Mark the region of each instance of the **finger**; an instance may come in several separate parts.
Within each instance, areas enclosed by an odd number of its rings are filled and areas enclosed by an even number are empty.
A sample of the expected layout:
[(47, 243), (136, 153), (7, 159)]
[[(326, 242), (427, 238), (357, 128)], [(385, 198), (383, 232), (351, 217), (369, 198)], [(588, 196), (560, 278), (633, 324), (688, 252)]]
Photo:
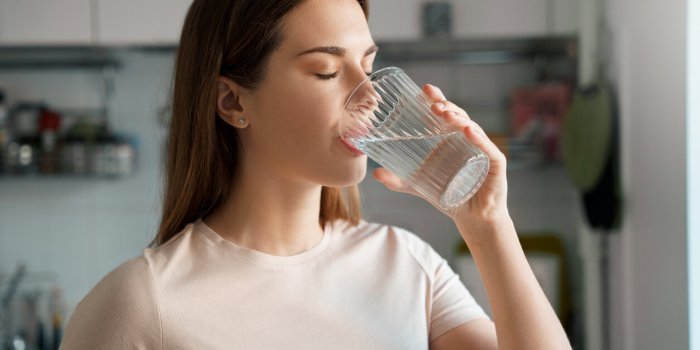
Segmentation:
[(492, 164), (492, 170), (504, 168), (506, 161), (505, 156), (498, 148), (480, 129), (476, 123), (471, 122), (465, 127), (463, 129), (464, 134), (471, 143), (482, 151), (488, 157)]
[(461, 129), (468, 125), (471, 121), (469, 117), (458, 113), (453, 111), (447, 111), (439, 115), (450, 125), (456, 128)]
[(490, 139), (487, 134), (480, 125), (472, 120), (470, 120), (469, 124), (473, 126), (476, 131), (477, 131), (483, 136)]
[(448, 101), (442, 101), (434, 103), (431, 107), (431, 111), (437, 115), (444, 116), (446, 115), (446, 112), (455, 112), (457, 115), (466, 120), (470, 120), (471, 119), (467, 112), (463, 109), (456, 105)]
[[(452, 110), (463, 114), (468, 117), (468, 113), (463, 109), (457, 105), (447, 100), (441, 90), (437, 87), (428, 83), (423, 86), (423, 91), (433, 103), (433, 112), (437, 113), (441, 110)], [(438, 104), (442, 102), (442, 106)]]
[(413, 193), (408, 186), (404, 184), (402, 180), (397, 176), (389, 171), (383, 168), (378, 168), (373, 171), (373, 177), (381, 183), (391, 190), (398, 192), (409, 193)]
[(433, 85), (429, 84), (424, 84), (423, 87), (423, 92), (428, 96), (431, 101), (436, 101), (434, 102), (446, 100), (446, 98), (442, 91), (437, 87)]

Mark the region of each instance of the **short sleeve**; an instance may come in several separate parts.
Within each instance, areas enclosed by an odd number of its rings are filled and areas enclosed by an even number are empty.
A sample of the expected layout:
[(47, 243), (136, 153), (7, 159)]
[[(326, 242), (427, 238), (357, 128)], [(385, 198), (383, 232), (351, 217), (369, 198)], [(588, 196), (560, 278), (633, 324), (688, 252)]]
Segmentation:
[(412, 233), (404, 230), (395, 228), (403, 237), (404, 241), (408, 248), (421, 265), (430, 278), (430, 291), (431, 295), (429, 309), (429, 341), (431, 342), (448, 331), (469, 321), (479, 318), (489, 318), (476, 301), (444, 258), (439, 255), (430, 245)]
[(463, 284), (456, 273), (451, 268), (445, 260), (438, 256), (434, 257), (441, 259), (437, 264), (432, 285), (433, 289), (431, 315), (430, 338), (431, 342), (439, 336), (456, 327), (462, 324), (477, 318), (489, 318), (483, 310)]
[(138, 257), (124, 263), (105, 276), (87, 295), (77, 306), (66, 327), (60, 349), (64, 350), (81, 349), (160, 349), (162, 345), (162, 331), (156, 295), (148, 263), (144, 257)]

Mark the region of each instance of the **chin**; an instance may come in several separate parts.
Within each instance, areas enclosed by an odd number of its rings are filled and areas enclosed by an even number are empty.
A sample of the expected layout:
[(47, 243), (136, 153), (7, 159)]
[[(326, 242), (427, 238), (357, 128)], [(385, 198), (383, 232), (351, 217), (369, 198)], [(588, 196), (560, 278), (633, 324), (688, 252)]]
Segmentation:
[(329, 187), (334, 187), (341, 188), (356, 185), (363, 181), (367, 172), (367, 166), (366, 157), (362, 157), (352, 164), (347, 164), (343, 166), (337, 166), (331, 169), (325, 178), (326, 181), (323, 181), (323, 185)]

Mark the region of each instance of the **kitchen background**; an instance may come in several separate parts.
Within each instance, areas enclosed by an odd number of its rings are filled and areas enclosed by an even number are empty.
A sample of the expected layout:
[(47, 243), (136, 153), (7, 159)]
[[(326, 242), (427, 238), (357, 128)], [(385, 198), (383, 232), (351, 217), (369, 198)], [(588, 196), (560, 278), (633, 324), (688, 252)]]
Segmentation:
[[(686, 56), (693, 34), (687, 30), (689, 4), (680, 0), (654, 4), (623, 0), (454, 0), (450, 1), (374, 0), (371, 4), (370, 26), (380, 49), (375, 66), (400, 65), (418, 83), (432, 83), (479, 121), (509, 156), (509, 208), (537, 276), (560, 315), (575, 349), (683, 349), (691, 347), (689, 250), (692, 224), (685, 165), (694, 153), (686, 148), (686, 102), (691, 91), (686, 85)], [(0, 147), (0, 303), (0, 339), (17, 335), (48, 349), (80, 299), (110, 270), (137, 254), (150, 242), (158, 225), (161, 183), (161, 150), (168, 119), (168, 101), (175, 46), (189, 0), (50, 0), (0, 0)], [(603, 63), (619, 104), (620, 167), (624, 207), (621, 226), (607, 235), (588, 228), (578, 189), (571, 182), (561, 150), (563, 125), (577, 89), (594, 81), (596, 60)], [(446, 258), (478, 299), (485, 303), (477, 273), (451, 221), (421, 200), (389, 191), (369, 177), (360, 185), (367, 219), (402, 226), (418, 234)]]

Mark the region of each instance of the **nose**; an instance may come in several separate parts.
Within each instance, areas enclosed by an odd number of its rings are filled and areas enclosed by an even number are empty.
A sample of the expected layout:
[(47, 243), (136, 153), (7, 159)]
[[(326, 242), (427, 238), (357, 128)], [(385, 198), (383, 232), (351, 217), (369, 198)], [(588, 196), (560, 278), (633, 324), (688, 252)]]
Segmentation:
[(378, 108), (381, 102), (381, 96), (376, 90), (371, 80), (369, 80), (364, 71), (360, 71), (362, 75), (362, 79), (355, 80), (355, 85), (346, 102), (341, 120), (341, 134), (344, 137), (353, 137), (358, 138), (369, 134), (378, 122), (377, 118), (374, 113)]
[[(345, 109), (355, 109), (361, 107), (367, 109), (373, 110), (378, 106), (381, 101), (381, 95), (376, 90), (372, 82), (363, 70), (359, 69), (360, 74), (353, 74), (353, 84), (350, 94), (346, 100)], [(355, 76), (361, 74), (358, 79)]]

